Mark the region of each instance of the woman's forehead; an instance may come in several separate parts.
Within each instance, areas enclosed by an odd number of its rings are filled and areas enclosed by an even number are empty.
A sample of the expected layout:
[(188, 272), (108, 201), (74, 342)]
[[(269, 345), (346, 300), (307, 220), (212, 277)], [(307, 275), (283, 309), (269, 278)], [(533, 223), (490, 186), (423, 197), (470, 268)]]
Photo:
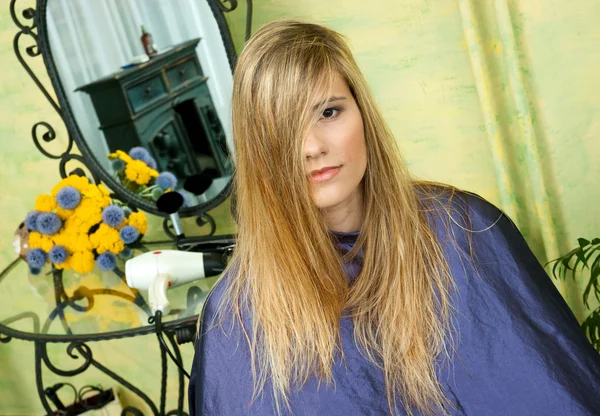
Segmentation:
[(314, 106), (315, 109), (327, 102), (339, 101), (341, 100), (348, 99), (351, 94), (348, 84), (343, 76), (338, 72), (333, 72), (330, 77), (325, 77), (325, 78), (316, 89), (316, 96)]

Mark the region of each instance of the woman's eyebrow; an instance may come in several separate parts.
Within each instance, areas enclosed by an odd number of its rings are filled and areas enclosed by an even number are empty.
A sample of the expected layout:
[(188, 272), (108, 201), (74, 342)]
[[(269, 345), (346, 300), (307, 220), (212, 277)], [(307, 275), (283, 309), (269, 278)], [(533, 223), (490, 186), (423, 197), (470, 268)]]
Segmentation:
[[(330, 103), (333, 102), (342, 100), (346, 100), (346, 97), (344, 96), (331, 96), (326, 102)], [(324, 100), (313, 107), (314, 112), (315, 111), (319, 109), (325, 102)]]

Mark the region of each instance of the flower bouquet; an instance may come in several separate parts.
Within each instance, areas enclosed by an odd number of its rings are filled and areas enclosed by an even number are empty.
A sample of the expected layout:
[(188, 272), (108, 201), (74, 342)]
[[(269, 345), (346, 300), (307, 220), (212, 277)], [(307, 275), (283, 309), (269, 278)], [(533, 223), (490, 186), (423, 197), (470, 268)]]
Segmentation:
[(174, 191), (177, 186), (177, 178), (173, 173), (166, 171), (159, 173), (157, 170), (157, 164), (155, 160), (145, 148), (141, 147), (134, 147), (127, 153), (121, 150), (117, 150), (107, 156), (111, 160), (115, 176), (125, 188), (145, 199), (155, 201), (166, 192)]
[(144, 214), (119, 205), (112, 200), (108, 189), (102, 185), (93, 184), (85, 177), (71, 175), (58, 183), (49, 194), (39, 195), (35, 203), (35, 209), (27, 214), (24, 223), (25, 230), (21, 232), (22, 239), (24, 234), (27, 241), (21, 253), (29, 265), (31, 274), (39, 274), (46, 263), (50, 263), (57, 269), (70, 269), (80, 274), (91, 272), (95, 266), (105, 271), (113, 270), (117, 265), (118, 258), (127, 259), (132, 256), (132, 248), (147, 231), (147, 218)]

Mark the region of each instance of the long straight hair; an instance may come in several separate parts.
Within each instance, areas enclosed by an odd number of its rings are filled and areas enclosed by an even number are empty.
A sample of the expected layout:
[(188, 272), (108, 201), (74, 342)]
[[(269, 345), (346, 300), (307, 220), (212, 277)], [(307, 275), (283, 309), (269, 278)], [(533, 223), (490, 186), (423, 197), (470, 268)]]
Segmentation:
[[(290, 393), (313, 376), (326, 383), (334, 382), (332, 368), (337, 359), (343, 359), (340, 334), (340, 319), (343, 314), (352, 316), (355, 328), (354, 338), (364, 355), (384, 372), (390, 413), (396, 413), (400, 400), (410, 415), (414, 409), (426, 414), (445, 413), (448, 404), (436, 376), (436, 359), (446, 350), (450, 328), (450, 294), (453, 284), (441, 245), (427, 219), (417, 194), (419, 187), (407, 171), (396, 144), (346, 43), (340, 34), (323, 26), (292, 20), (269, 23), (254, 34), (239, 57), (234, 76), (233, 101), (233, 129), (236, 163), (234, 187), (238, 225), (237, 244), (229, 271), (232, 275), (219, 312), (234, 313), (244, 329), (250, 347), (256, 399), (262, 393), (268, 380), (272, 385), (277, 411), (289, 404)], [(363, 179), (364, 219), (356, 246), (342, 259), (324, 220), (323, 213), (312, 203), (302, 148), (308, 130), (327, 104), (315, 105), (326, 100), (336, 74), (341, 75), (347, 83), (362, 114), (367, 152), (367, 168)], [(360, 253), (364, 257), (362, 270), (353, 284), (349, 285), (343, 271), (343, 262)], [(243, 311), (250, 311), (250, 325), (244, 327)]]

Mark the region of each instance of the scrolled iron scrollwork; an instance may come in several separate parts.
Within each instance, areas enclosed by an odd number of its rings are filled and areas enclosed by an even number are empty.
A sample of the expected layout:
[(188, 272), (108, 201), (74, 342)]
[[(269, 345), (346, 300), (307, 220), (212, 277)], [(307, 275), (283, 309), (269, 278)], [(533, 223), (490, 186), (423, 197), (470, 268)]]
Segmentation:
[[(79, 342), (75, 342), (68, 345), (66, 350), (68, 355), (74, 359), (84, 358), (84, 362), (76, 368), (71, 370), (64, 370), (57, 367), (51, 362), (48, 356), (46, 343), (41, 343), (39, 353), (44, 364), (49, 370), (58, 375), (67, 377), (71, 377), (82, 373), (88, 369), (92, 363), (93, 357), (91, 350), (86, 344)], [(80, 355), (74, 354), (73, 350), (79, 350)]]
[[(225, 13), (230, 13), (235, 10), (238, 6), (238, 0), (209, 0), (209, 4), (214, 5), (220, 10)], [(246, 0), (246, 30), (244, 39), (247, 41), (252, 33), (252, 0)]]
[[(89, 174), (95, 183), (101, 183), (100, 179), (93, 171), (89, 169), (84, 158), (77, 154), (67, 153), (62, 154), (60, 158), (59, 168), (59, 172), (62, 178), (64, 178), (73, 173), (77, 174), (77, 172), (80, 168), (73, 170), (68, 173), (66, 167), (67, 163), (73, 160), (81, 164)], [(111, 198), (115, 199), (115, 196), (111, 194)]]
[[(45, 156), (51, 159), (60, 159), (65, 152), (57, 155), (51, 153), (46, 150), (42, 144), (42, 141), (46, 143), (50, 143), (56, 139), (56, 133), (53, 127), (49, 123), (41, 121), (34, 124), (32, 128), (31, 134), (34, 143), (37, 149)], [(47, 131), (43, 133), (40, 140), (38, 133), (40, 127), (44, 127)]]
[[(208, 233), (204, 234), (205, 237), (213, 236), (216, 231), (216, 223), (214, 219), (210, 214), (206, 213), (202, 213), (195, 218), (196, 225), (201, 228), (208, 224), (210, 227)], [(174, 228), (171, 222), (171, 218), (165, 217), (162, 224), (163, 230), (168, 237), (169, 238), (177, 242), (181, 237), (176, 235), (173, 231)]]
[[(14, 22), (20, 30), (16, 34), (13, 41), (13, 48), (18, 60), (39, 89), (40, 89), (48, 101), (62, 119), (64, 119), (63, 113), (59, 105), (44, 86), (29, 65), (21, 52), (20, 43), (23, 36), (27, 36), (34, 42), (33, 45), (27, 46), (25, 50), (28, 56), (34, 58), (41, 55), (41, 50), (39, 46), (39, 39), (36, 32), (38, 25), (38, 16), (35, 8), (27, 8), (23, 10), (22, 15), (26, 20), (31, 22), (31, 24), (27, 24), (19, 19), (16, 9), (16, 4), (18, 0), (11, 0), (10, 5), (10, 13)], [(39, 121), (33, 125), (31, 132), (32, 139), (37, 149), (45, 156), (52, 159), (70, 159), (70, 153), (73, 149), (74, 139), (68, 134), (66, 148), (61, 154), (54, 154), (48, 151), (44, 148), (43, 143), (50, 143), (57, 139), (56, 131), (47, 121)], [(66, 177), (66, 173), (61, 169), (61, 177)], [(40, 128), (46, 129), (45, 133), (39, 133)]]
[(40, 329), (40, 320), (37, 314), (30, 312), (23, 312), (12, 317), (8, 319), (1, 321), (0, 324), (7, 326), (15, 322), (28, 318), (32, 320), (33, 326), (33, 332), (38, 333)]
[(207, 235), (210, 236), (214, 235), (216, 231), (216, 223), (214, 219), (211, 215), (207, 213), (203, 213), (203, 214), (197, 216), (196, 219), (196, 223), (199, 227), (203, 227), (208, 224), (210, 225), (210, 230)]
[[(238, 0), (210, 0), (222, 11), (228, 13), (234, 11), (238, 6)], [(251, 33), (252, 11), (252, 0), (246, 0), (246, 21), (245, 40), (247, 41), (250, 37)]]
[[(34, 333), (38, 333), (40, 328), (40, 321), (39, 316), (32, 312), (24, 312), (10, 318), (0, 322), (0, 324), (7, 326), (15, 322), (28, 318), (32, 319)], [(13, 338), (0, 333), (0, 343), (9, 343)]]
[[(184, 374), (182, 369), (178, 368), (179, 387), (178, 396), (178, 405), (177, 409), (183, 409), (184, 395), (185, 395), (184, 388)], [(182, 359), (178, 344), (176, 340), (175, 335), (171, 332), (167, 332), (166, 334), (173, 349), (175, 353), (176, 358), (180, 363), (183, 362)], [(174, 413), (176, 411), (172, 411), (166, 414), (168, 415), (171, 414), (183, 415), (187, 416), (187, 414), (182, 412)]]
[[(131, 391), (139, 397), (149, 406), (151, 410), (154, 415), (161, 415), (161, 414), (156, 406), (153, 402), (147, 395), (132, 384), (92, 358), (91, 354), (91, 350), (87, 350), (77, 349), (84, 357), (89, 358), (91, 363), (94, 367), (110, 377), (117, 382)], [(89, 353), (89, 355), (85, 355)]]
[(9, 7), (10, 13), (12, 18), (16, 25), (20, 28), (22, 32), (27, 33), (31, 30), (36, 27), (36, 23), (34, 19), (35, 15), (35, 9), (31, 8), (27, 8), (23, 10), (23, 17), (28, 20), (33, 20), (32, 25), (30, 26), (23, 24), (19, 19), (16, 12), (16, 0), (11, 0)]
[(139, 409), (129, 406), (123, 409), (121, 413), (121, 416), (126, 416), (130, 415), (137, 416), (144, 416), (142, 412)]
[(215, 0), (214, 3), (224, 12), (231, 12), (237, 8), (238, 4), (237, 0)]
[[(87, 300), (87, 305), (76, 305), (81, 309), (92, 308), (94, 295), (107, 295), (125, 298), (129, 301), (136, 303), (137, 296), (122, 293), (108, 289), (92, 289), (81, 287), (70, 296), (66, 294), (62, 280), (62, 272), (58, 270), (53, 270), (53, 278), (55, 285), (55, 293), (56, 307), (50, 314), (43, 326), (41, 326), (39, 316), (32, 312), (25, 312), (0, 322), (0, 329), (18, 321), (31, 319), (33, 324), (32, 333), (37, 335), (32, 339), (35, 345), (36, 383), (41, 403), (47, 413), (52, 414), (53, 410), (51, 404), (45, 394), (42, 374), (45, 368), (56, 375), (64, 377), (74, 377), (86, 371), (91, 367), (96, 368), (116, 381), (128, 390), (142, 399), (149, 407), (152, 415), (187, 415), (183, 411), (184, 389), (183, 370), (179, 367), (177, 409), (167, 412), (165, 400), (161, 400), (160, 408), (153, 403), (149, 396), (132, 384), (100, 363), (95, 359), (90, 346), (82, 340), (67, 341), (66, 354), (74, 360), (80, 360), (75, 368), (69, 369), (60, 368), (50, 358), (56, 359), (56, 355), (49, 355), (47, 346), (49, 342), (54, 342), (51, 337), (47, 336), (51, 321), (55, 322), (58, 317), (67, 334), (73, 334), (65, 319), (64, 309), (76, 306), (75, 301)], [(177, 362), (181, 363), (182, 359), (174, 331), (179, 328), (167, 330), (159, 323), (154, 330), (155, 334), (160, 337), (164, 334), (168, 340)], [(166, 351), (164, 344), (159, 342), (162, 360), (161, 396), (166, 397), (167, 379), (167, 366)], [(9, 271), (13, 269), (23, 260), (19, 258), (13, 262), (4, 270), (0, 274), (0, 282), (5, 278)], [(122, 414), (135, 416), (143, 414), (138, 408), (128, 407)], [(12, 337), (0, 334), (0, 342), (9, 342)], [(127, 336), (147, 334), (141, 331), (137, 334), (133, 333)], [(91, 340), (102, 339), (99, 335), (95, 335)]]
[[(80, 366), (72, 370), (66, 370), (60, 369), (53, 364), (48, 357), (47, 348), (47, 342), (41, 341), (35, 341), (36, 370), (36, 383), (39, 396), (45, 410), (50, 414), (55, 414), (51, 408), (46, 397), (42, 377), (43, 370), (42, 363), (52, 372), (60, 376), (68, 377), (72, 377), (82, 373), (92, 366), (98, 369), (140, 397), (150, 408), (154, 415), (159, 415), (165, 413), (159, 413), (157, 408), (147, 395), (133, 385), (104, 366), (94, 359), (91, 349), (87, 344), (80, 342), (74, 342), (69, 344), (66, 350), (67, 354), (72, 358), (77, 359), (82, 357), (85, 361)], [(122, 414), (128, 414), (139, 415), (143, 414), (140, 410), (131, 406), (125, 409)]]

